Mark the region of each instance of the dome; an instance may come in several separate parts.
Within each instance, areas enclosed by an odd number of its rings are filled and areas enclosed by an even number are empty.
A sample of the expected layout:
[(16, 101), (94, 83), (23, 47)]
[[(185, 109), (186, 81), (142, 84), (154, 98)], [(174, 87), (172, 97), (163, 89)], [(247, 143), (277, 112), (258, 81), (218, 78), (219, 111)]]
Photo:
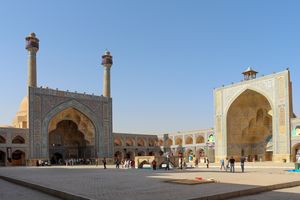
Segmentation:
[(26, 95), (26, 98), (25, 96), (20, 104), (18, 112), (24, 112), (28, 110), (28, 98)]
[(27, 120), (28, 104), (28, 98), (27, 96), (23, 98), (20, 104), (18, 112), (16, 114), (15, 118), (13, 120), (13, 127), (18, 128), (27, 128)]

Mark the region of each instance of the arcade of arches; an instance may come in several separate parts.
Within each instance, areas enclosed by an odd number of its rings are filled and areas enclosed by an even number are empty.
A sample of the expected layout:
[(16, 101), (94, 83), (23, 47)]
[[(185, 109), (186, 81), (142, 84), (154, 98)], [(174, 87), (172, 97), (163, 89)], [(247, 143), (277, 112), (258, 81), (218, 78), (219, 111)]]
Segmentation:
[(77, 110), (73, 108), (69, 108), (59, 113), (50, 121), (48, 130), (49, 134), (49, 154), (52, 164), (58, 164), (60, 160), (63, 160), (73, 158), (79, 158), (86, 159), (95, 158), (95, 129), (90, 119), (86, 116)]
[(229, 109), (227, 116), (227, 156), (233, 156), (237, 158), (243, 156), (247, 156), (249, 161), (256, 160), (272, 160), (272, 148), (266, 148), (271, 145), (270, 142), (272, 138), (272, 110), (270, 104), (266, 98), (262, 95), (252, 90), (246, 90), (232, 103)]

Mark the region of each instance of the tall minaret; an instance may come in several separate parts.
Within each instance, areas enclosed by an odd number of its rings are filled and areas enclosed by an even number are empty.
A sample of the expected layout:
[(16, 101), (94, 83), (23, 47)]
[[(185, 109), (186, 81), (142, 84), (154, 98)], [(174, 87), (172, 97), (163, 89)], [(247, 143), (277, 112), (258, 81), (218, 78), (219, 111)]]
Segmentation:
[(103, 85), (103, 96), (107, 97), (111, 97), (110, 90), (110, 69), (113, 63), (112, 57), (109, 51), (107, 49), (102, 57), (102, 65), (104, 66), (104, 70)]
[(37, 87), (37, 77), (36, 60), (36, 54), (39, 49), (39, 40), (36, 36), (35, 33), (30, 33), (29, 36), (26, 37), (26, 48), (28, 51), (28, 87)]

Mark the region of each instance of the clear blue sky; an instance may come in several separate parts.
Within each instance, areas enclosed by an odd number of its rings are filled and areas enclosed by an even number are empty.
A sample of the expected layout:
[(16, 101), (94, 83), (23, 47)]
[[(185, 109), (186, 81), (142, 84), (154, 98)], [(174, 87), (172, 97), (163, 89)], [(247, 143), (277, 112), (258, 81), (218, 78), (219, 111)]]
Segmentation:
[(241, 72), (250, 65), (262, 74), (267, 74), (284, 70), (286, 66), (290, 68), (294, 89), (294, 109), (296, 114), (300, 114), (300, 67), (300, 1), (202, 1), (196, 0), (192, 1), (153, 1), (95, 1), (27, 1), (2, 1), (0, 8), (0, 89), (1, 93), (0, 108), (0, 124), (10, 124), (22, 98), (26, 95), (27, 67), (27, 55), (24, 39), (30, 32), (35, 32), (40, 40), (40, 50), (38, 54), (38, 85), (73, 91), (102, 94), (102, 77), (101, 56), (106, 47), (112, 52), (114, 59), (112, 70), (113, 121), (114, 131), (142, 133), (197, 129), (213, 127), (213, 88), (242, 80)]

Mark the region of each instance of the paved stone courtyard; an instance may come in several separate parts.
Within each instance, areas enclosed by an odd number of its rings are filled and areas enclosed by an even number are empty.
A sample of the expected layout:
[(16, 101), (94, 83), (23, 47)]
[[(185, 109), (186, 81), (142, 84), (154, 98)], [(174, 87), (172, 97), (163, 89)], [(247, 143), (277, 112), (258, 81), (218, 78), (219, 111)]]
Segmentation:
[(260, 194), (247, 196), (239, 198), (235, 198), (234, 200), (273, 200), (278, 199), (283, 200), (281, 199), (291, 200), (295, 200), (300, 199), (300, 187), (292, 187), (294, 188), (289, 188), (285, 189), (277, 190), (269, 192), (262, 193)]
[(3, 200), (13, 200), (17, 199), (24, 200), (58, 200), (58, 198), (53, 197), (49, 195), (42, 193), (38, 191), (26, 188), (0, 179), (0, 199)]
[[(21, 180), (65, 192), (84, 197), (88, 199), (120, 199), (124, 200), (141, 199), (170, 199), (174, 200), (185, 199), (192, 199), (231, 192), (263, 186), (271, 185), (296, 181), (300, 181), (300, 174), (288, 173), (286, 170), (292, 167), (292, 165), (268, 164), (249, 164), (246, 168), (246, 172), (242, 174), (237, 166), (236, 173), (223, 172), (219, 170), (217, 165), (213, 165), (208, 169), (201, 167), (196, 169), (164, 171), (162, 170), (155, 171), (149, 170), (125, 169), (116, 169), (112, 166), (105, 170), (100, 166), (97, 167), (93, 166), (55, 167), (28, 167), (0, 168), (0, 176), (5, 176)], [(242, 197), (237, 199), (262, 199), (263, 196), (266, 199), (282, 199), (282, 195), (291, 199), (299, 199), (300, 195), (299, 188), (295, 187), (281, 190), (264, 193), (252, 196)], [(177, 179), (189, 179), (193, 180), (197, 177), (212, 178), (217, 179), (217, 183), (194, 185), (186, 185), (167, 183), (164, 180)], [(11, 185), (7, 190), (15, 191)], [(3, 198), (6, 199), (15, 199), (13, 198)]]

